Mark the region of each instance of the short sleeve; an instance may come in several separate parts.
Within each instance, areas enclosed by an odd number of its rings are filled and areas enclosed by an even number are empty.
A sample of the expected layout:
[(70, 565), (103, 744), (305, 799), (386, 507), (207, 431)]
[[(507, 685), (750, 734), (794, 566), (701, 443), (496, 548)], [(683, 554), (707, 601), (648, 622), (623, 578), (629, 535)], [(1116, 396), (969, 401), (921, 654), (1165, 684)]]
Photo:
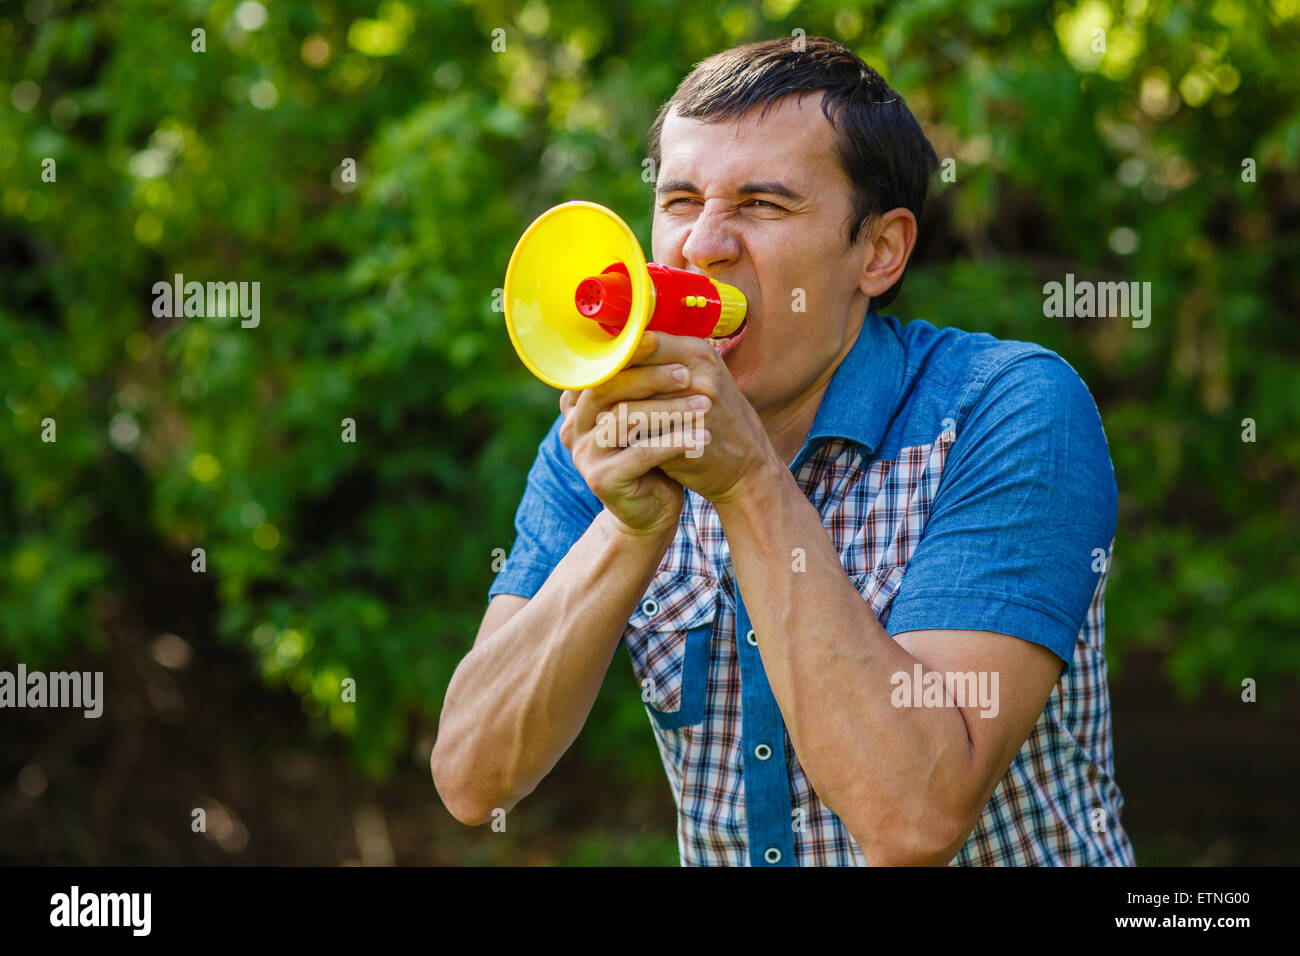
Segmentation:
[(515, 516), (516, 538), (509, 555), (487, 592), (489, 599), (501, 592), (530, 598), (537, 592), (555, 567), (603, 508), (574, 465), (571, 454), (558, 437), (563, 417), (558, 415), (550, 430), (540, 444)]
[(1117, 522), (1117, 488), (1105, 436), (1095, 402), (1076, 372), (1056, 354), (1037, 349), (1005, 360), (962, 402), (968, 413), (957, 416), (956, 432), (922, 536), (908, 564), (887, 621), (889, 634), (928, 629), (984, 630), (1021, 638), (1044, 646), (1059, 655), (1068, 671), (1078, 636), (1105, 569)]

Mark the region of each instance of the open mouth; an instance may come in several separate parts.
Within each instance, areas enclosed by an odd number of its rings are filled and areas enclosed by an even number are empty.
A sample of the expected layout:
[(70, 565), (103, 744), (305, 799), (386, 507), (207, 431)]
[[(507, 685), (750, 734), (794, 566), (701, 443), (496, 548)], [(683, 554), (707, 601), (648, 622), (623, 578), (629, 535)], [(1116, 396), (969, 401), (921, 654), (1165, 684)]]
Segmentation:
[(710, 338), (709, 342), (719, 353), (724, 358), (736, 349), (747, 331), (750, 317), (746, 316), (734, 333), (724, 338)]

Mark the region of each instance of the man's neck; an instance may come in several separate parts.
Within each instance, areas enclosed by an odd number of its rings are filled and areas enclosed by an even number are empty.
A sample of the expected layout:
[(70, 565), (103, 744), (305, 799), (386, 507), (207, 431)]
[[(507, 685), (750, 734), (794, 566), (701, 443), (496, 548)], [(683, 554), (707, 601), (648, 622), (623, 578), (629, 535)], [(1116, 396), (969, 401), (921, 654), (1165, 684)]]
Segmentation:
[(860, 323), (856, 333), (847, 337), (845, 343), (835, 358), (809, 388), (785, 404), (761, 412), (760, 416), (773, 447), (787, 465), (791, 464), (803, 446), (814, 422), (823, 397), (837, 369), (854, 346), (864, 326)]

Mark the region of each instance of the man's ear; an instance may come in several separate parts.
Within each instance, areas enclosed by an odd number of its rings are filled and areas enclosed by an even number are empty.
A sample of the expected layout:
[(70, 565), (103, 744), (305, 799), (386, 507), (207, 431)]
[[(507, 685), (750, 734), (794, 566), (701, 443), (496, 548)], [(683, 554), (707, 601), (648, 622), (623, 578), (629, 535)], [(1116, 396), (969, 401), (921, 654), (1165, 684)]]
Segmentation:
[(917, 238), (917, 224), (914, 216), (909, 210), (900, 207), (884, 212), (874, 219), (866, 247), (858, 289), (873, 299), (883, 294), (901, 278)]

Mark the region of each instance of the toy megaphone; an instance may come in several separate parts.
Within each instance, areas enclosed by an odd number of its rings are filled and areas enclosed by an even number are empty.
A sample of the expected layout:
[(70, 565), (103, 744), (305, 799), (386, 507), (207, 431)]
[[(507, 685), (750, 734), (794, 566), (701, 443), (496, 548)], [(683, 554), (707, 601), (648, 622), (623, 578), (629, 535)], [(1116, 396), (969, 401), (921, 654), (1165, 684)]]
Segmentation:
[(634, 233), (618, 215), (600, 204), (573, 200), (547, 210), (526, 229), (511, 255), (504, 285), (505, 319), (510, 338), (524, 365), (541, 380), (560, 389), (583, 389), (606, 381), (627, 365), (644, 331), (651, 330), (722, 339), (739, 331), (746, 315), (746, 301), (740, 290), (702, 275), (646, 262)]

